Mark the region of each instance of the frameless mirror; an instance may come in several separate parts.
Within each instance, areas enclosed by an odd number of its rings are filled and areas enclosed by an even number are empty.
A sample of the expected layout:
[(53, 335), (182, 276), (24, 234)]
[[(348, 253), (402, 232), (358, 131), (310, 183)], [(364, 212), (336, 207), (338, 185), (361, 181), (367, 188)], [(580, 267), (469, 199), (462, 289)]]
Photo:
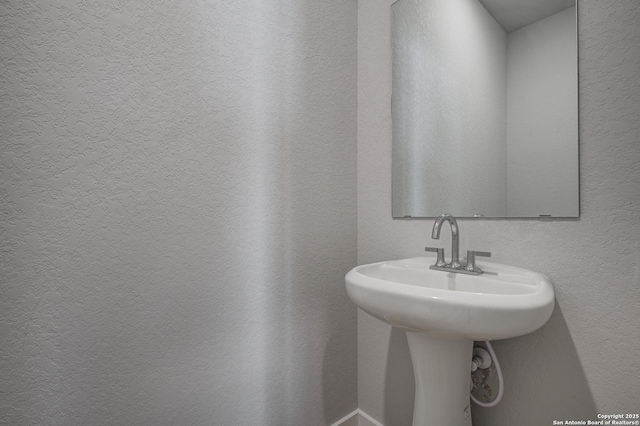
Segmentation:
[(579, 212), (577, 32), (575, 0), (399, 0), (391, 6), (392, 90), (392, 201), (393, 217), (434, 217), (445, 212), (461, 217), (577, 217)]

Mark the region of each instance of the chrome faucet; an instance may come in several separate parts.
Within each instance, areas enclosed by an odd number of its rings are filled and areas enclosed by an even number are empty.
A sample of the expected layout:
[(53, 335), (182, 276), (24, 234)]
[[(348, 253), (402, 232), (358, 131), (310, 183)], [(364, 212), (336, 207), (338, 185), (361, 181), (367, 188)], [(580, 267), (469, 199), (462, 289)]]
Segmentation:
[(449, 222), (452, 234), (452, 253), (451, 262), (447, 266), (454, 269), (458, 269), (462, 266), (459, 262), (459, 232), (458, 225), (456, 219), (450, 214), (446, 213), (440, 215), (436, 220), (433, 227), (432, 234), (432, 239), (439, 239), (442, 226), (445, 221)]
[(484, 272), (476, 265), (475, 260), (476, 256), (492, 257), (490, 252), (472, 251), (467, 251), (467, 260), (466, 265), (461, 264), (459, 260), (459, 229), (456, 219), (450, 214), (446, 213), (439, 216), (435, 222), (432, 231), (432, 239), (439, 239), (442, 226), (444, 222), (448, 222), (450, 226), (452, 234), (452, 249), (451, 262), (447, 263), (444, 258), (444, 248), (439, 248), (425, 247), (425, 251), (437, 252), (437, 259), (435, 264), (430, 267), (430, 269), (459, 273), (475, 275), (479, 275)]

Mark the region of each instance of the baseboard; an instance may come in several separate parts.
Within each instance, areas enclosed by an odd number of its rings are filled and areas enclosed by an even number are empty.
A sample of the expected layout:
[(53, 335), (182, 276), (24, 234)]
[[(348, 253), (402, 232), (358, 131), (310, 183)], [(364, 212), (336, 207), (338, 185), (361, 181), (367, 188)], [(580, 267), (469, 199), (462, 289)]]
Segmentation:
[(355, 411), (351, 413), (339, 420), (330, 426), (360, 426), (358, 425), (359, 419), (359, 411), (357, 408)]
[(330, 426), (383, 426), (383, 425), (367, 414), (361, 410), (358, 409), (344, 417)]
[(359, 419), (358, 426), (385, 426), (363, 411), (362, 410), (358, 410), (358, 415)]

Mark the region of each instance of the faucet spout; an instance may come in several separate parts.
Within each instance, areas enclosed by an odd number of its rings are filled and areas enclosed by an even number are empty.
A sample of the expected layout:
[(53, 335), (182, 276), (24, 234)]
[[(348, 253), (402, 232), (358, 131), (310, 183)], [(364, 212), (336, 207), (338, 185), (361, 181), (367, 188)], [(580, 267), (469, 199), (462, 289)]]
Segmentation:
[(432, 234), (432, 239), (439, 239), (442, 226), (444, 222), (448, 222), (450, 226), (452, 234), (452, 253), (451, 262), (447, 266), (451, 268), (461, 268), (461, 265), (459, 261), (459, 232), (458, 225), (456, 219), (450, 214), (446, 213), (439, 216), (436, 220), (433, 227)]

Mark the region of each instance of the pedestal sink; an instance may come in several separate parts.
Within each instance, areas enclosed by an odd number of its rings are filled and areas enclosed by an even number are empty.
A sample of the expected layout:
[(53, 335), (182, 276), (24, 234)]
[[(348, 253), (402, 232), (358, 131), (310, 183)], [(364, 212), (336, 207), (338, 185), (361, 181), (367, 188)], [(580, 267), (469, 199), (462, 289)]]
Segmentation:
[(429, 269), (436, 259), (432, 257), (418, 257), (409, 259), (382, 262), (359, 266), (349, 271), (345, 278), (347, 291), (351, 299), (359, 308), (392, 326), (406, 331), (414, 370), (416, 387), (413, 426), (470, 426), (470, 366), (474, 340), (504, 339), (523, 335), (537, 330), (547, 322), (554, 308), (554, 289), (545, 276), (528, 270), (487, 262), (477, 262), (485, 274), (475, 276)]

